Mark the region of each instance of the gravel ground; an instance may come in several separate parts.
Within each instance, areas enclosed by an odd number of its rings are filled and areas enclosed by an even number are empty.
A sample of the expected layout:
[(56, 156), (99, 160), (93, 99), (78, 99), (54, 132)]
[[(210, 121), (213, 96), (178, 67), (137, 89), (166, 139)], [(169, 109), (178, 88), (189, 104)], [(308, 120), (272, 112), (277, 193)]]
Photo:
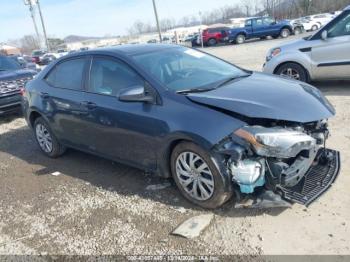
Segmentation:
[[(165, 183), (167, 180), (155, 177), (138, 170), (90, 155), (72, 150), (59, 159), (49, 159), (41, 154), (35, 142), (31, 131), (21, 117), (15, 115), (0, 119), (0, 254), (65, 254), (92, 255), (109, 254), (134, 255), (140, 254), (164, 255), (169, 254), (214, 255), (237, 254), (245, 255), (276, 254), (350, 254), (350, 208), (349, 179), (350, 139), (349, 129), (350, 123), (350, 89), (348, 82), (316, 84), (325, 94), (337, 110), (337, 116), (330, 121), (332, 134), (328, 146), (341, 151), (342, 157), (342, 171), (333, 188), (307, 209), (299, 204), (289, 209), (257, 210), (233, 209), (233, 203), (229, 202), (223, 208), (213, 211), (204, 210), (190, 204), (182, 198), (171, 181), (171, 186), (161, 190), (146, 190), (147, 186)], [(249, 69), (260, 70), (268, 49), (284, 40), (273, 40), (252, 42), (239, 46), (225, 46), (205, 49), (209, 52)], [(179, 223), (195, 215), (215, 213), (214, 220), (199, 238), (189, 240), (169, 234)], [(59, 171), (60, 175), (54, 177), (51, 173)]]

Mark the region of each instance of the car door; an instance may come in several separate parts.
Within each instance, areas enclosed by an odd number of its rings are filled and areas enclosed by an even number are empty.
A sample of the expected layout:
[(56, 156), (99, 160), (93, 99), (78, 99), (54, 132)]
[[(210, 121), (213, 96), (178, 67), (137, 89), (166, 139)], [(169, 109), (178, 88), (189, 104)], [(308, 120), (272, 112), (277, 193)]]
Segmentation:
[(123, 102), (118, 99), (120, 92), (127, 89), (145, 85), (145, 80), (129, 66), (117, 58), (106, 56), (93, 56), (91, 62), (89, 80), (87, 87), (87, 102), (94, 106), (86, 117), (90, 123), (86, 127), (86, 131), (91, 135), (90, 139), (94, 141), (94, 146), (91, 150), (107, 157), (134, 165), (154, 169), (156, 165), (156, 158), (157, 142), (156, 133), (163, 132), (157, 120), (154, 116), (154, 112), (158, 110), (158, 106), (153, 104), (140, 102)]
[(263, 32), (264, 36), (273, 35), (278, 35), (281, 27), (277, 22), (276, 24), (276, 20), (270, 17), (267, 17), (263, 18), (263, 23), (265, 26), (265, 27)]
[(83, 90), (84, 82), (84, 71), (86, 70), (87, 60), (85, 56), (66, 59), (54, 66), (45, 77), (44, 80), (47, 86), (40, 94), (45, 112), (47, 117), (50, 121), (55, 134), (60, 141), (67, 145), (84, 150), (88, 147), (87, 142), (84, 136), (86, 123), (85, 122), (85, 117), (86, 111), (83, 105), (85, 98)]
[(263, 20), (262, 18), (252, 19), (252, 26), (253, 32), (252, 37), (260, 37), (264, 36), (266, 29), (266, 25), (263, 24)]
[(350, 11), (343, 15), (344, 16), (339, 17), (327, 26), (324, 30), (327, 30), (327, 38), (323, 40), (319, 33), (319, 39), (315, 39), (313, 45), (311, 53), (312, 59), (314, 63), (313, 68), (313, 75), (318, 79), (350, 79)]

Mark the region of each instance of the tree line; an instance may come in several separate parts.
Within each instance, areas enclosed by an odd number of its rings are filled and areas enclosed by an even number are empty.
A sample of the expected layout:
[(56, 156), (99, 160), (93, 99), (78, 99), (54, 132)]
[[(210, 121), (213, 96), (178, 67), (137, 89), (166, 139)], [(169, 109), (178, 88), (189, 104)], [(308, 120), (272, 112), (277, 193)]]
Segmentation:
[[(160, 18), (160, 24), (161, 30), (164, 31), (178, 27), (182, 27), (195, 26), (201, 24), (209, 25), (219, 23), (230, 23), (229, 19), (234, 18), (268, 15), (276, 18), (277, 19), (291, 19), (306, 16), (312, 14), (330, 12), (341, 10), (345, 7), (350, 4), (349, 0), (241, 0), (241, 3), (236, 5), (228, 5), (208, 11), (207, 12), (194, 14), (190, 16), (185, 16), (176, 21), (174, 18)], [(128, 33), (131, 35), (136, 35), (155, 32), (157, 31), (156, 25), (153, 23), (148, 22), (148, 23), (138, 20), (132, 26), (128, 28)]]

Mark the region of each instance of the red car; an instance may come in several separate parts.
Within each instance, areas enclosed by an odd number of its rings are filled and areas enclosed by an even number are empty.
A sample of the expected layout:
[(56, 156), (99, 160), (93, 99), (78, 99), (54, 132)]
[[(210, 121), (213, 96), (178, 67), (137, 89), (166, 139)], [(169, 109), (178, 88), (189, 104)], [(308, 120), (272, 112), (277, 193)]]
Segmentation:
[(219, 27), (217, 28), (209, 28), (205, 30), (204, 29), (202, 33), (203, 41), (204, 45), (213, 46), (221, 42), (224, 42), (228, 35), (227, 30), (231, 29), (227, 27)]
[(40, 63), (41, 59), (46, 53), (45, 51), (38, 50), (34, 50), (32, 53), (32, 62), (38, 64)]

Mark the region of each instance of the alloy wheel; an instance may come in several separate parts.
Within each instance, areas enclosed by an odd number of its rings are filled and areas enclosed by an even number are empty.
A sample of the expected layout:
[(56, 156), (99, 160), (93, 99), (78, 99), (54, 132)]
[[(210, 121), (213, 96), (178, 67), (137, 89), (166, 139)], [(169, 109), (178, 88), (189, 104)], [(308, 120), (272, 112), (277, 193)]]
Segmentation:
[(197, 200), (202, 201), (208, 200), (212, 196), (214, 192), (214, 178), (210, 169), (207, 163), (198, 155), (192, 152), (187, 151), (181, 153), (176, 160), (176, 174), (183, 189), (192, 197)]
[(292, 68), (288, 68), (290, 67), (286, 68), (279, 74), (285, 76), (286, 76), (293, 79), (300, 80), (300, 75), (298, 71)]
[(44, 125), (40, 123), (38, 123), (35, 129), (36, 137), (42, 150), (47, 153), (51, 153), (53, 149), (53, 145), (52, 138), (50, 133)]

